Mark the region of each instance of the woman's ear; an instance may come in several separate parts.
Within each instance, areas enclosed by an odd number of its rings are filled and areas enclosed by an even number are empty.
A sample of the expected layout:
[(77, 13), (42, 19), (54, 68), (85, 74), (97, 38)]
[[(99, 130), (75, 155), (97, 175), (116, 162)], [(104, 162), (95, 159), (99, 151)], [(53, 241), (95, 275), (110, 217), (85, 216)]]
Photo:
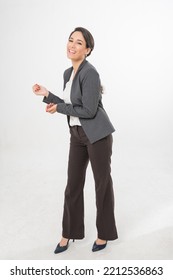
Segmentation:
[(87, 57), (91, 52), (91, 48), (87, 48), (87, 51), (85, 55)]

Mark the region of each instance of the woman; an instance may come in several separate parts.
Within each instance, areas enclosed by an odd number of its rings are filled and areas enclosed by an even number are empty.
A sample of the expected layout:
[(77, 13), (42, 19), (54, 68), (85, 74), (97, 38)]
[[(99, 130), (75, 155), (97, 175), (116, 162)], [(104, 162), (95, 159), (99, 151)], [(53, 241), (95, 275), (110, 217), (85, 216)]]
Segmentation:
[(35, 84), (32, 91), (37, 95), (45, 96), (43, 100), (47, 104), (46, 111), (52, 114), (56, 112), (67, 115), (68, 122), (71, 135), (68, 168), (68, 179), (65, 192), (64, 205), (62, 239), (58, 244), (54, 252), (55, 254), (67, 250), (70, 239), (84, 239), (84, 215), (83, 192), (86, 171), (89, 160), (90, 161), (95, 180), (96, 202), (97, 212), (96, 223), (98, 234), (96, 239), (92, 247), (93, 252), (101, 250), (105, 248), (108, 240), (114, 240), (118, 238), (115, 222), (114, 213), (114, 197), (112, 184), (111, 173), (112, 136), (114, 129), (103, 107), (102, 100), (102, 89), (98, 72), (85, 58), (91, 54), (94, 47), (94, 39), (89, 31), (82, 27), (78, 27), (70, 34), (67, 46), (67, 57), (72, 61), (72, 66), (64, 72), (64, 98), (62, 99), (54, 95), (41, 85)]

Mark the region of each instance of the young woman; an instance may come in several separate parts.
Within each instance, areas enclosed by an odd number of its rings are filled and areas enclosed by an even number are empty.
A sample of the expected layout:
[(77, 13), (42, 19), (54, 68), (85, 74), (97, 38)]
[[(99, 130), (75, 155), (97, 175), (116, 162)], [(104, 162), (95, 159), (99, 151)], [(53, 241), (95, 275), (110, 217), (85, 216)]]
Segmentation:
[(96, 219), (97, 233), (97, 237), (92, 247), (93, 252), (101, 250), (105, 248), (108, 240), (114, 240), (118, 238), (114, 215), (114, 197), (111, 174), (112, 136), (114, 129), (103, 107), (102, 100), (102, 88), (98, 72), (85, 58), (91, 54), (94, 47), (94, 41), (93, 37), (89, 31), (82, 27), (78, 27), (70, 34), (67, 45), (67, 57), (72, 61), (72, 67), (68, 68), (64, 73), (64, 98), (62, 99), (49, 92), (45, 87), (37, 84), (33, 85), (33, 92), (37, 95), (45, 96), (43, 100), (47, 104), (46, 111), (52, 114), (56, 112), (67, 115), (68, 123), (71, 135), (68, 168), (68, 177), (64, 200), (64, 209), (62, 225), (62, 238), (55, 249), (54, 253), (59, 253), (67, 250), (70, 239), (84, 239), (84, 210), (83, 191), (85, 180), (85, 176), (88, 163), (90, 160), (95, 182), (96, 202), (97, 212)]

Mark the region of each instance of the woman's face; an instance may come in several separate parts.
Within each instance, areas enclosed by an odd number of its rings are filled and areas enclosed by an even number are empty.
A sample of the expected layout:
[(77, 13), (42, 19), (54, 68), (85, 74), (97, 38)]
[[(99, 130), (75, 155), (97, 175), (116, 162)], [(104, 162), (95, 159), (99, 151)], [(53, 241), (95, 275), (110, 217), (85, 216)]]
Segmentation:
[(67, 44), (67, 57), (73, 61), (79, 61), (83, 60), (90, 51), (90, 48), (86, 48), (86, 42), (81, 32), (77, 31), (75, 31), (70, 37)]

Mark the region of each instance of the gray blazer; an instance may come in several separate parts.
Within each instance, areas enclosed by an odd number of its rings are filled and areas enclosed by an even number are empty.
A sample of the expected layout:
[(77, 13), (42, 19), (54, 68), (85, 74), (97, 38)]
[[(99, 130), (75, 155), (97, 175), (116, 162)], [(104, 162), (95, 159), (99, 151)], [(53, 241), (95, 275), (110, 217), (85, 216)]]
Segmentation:
[[(108, 116), (103, 107), (102, 100), (101, 89), (101, 85), (99, 75), (95, 68), (85, 59), (80, 65), (76, 73), (72, 83), (71, 92), (71, 104), (65, 104), (64, 100), (55, 95), (49, 92), (48, 98), (44, 97), (43, 101), (48, 104), (51, 103), (58, 104), (57, 108), (57, 112), (67, 115), (68, 119), (68, 124), (70, 116), (74, 116), (79, 118), (81, 124), (91, 144), (107, 136), (115, 131), (114, 127), (110, 121)], [(73, 66), (64, 71), (64, 88), (69, 80), (73, 70)]]

